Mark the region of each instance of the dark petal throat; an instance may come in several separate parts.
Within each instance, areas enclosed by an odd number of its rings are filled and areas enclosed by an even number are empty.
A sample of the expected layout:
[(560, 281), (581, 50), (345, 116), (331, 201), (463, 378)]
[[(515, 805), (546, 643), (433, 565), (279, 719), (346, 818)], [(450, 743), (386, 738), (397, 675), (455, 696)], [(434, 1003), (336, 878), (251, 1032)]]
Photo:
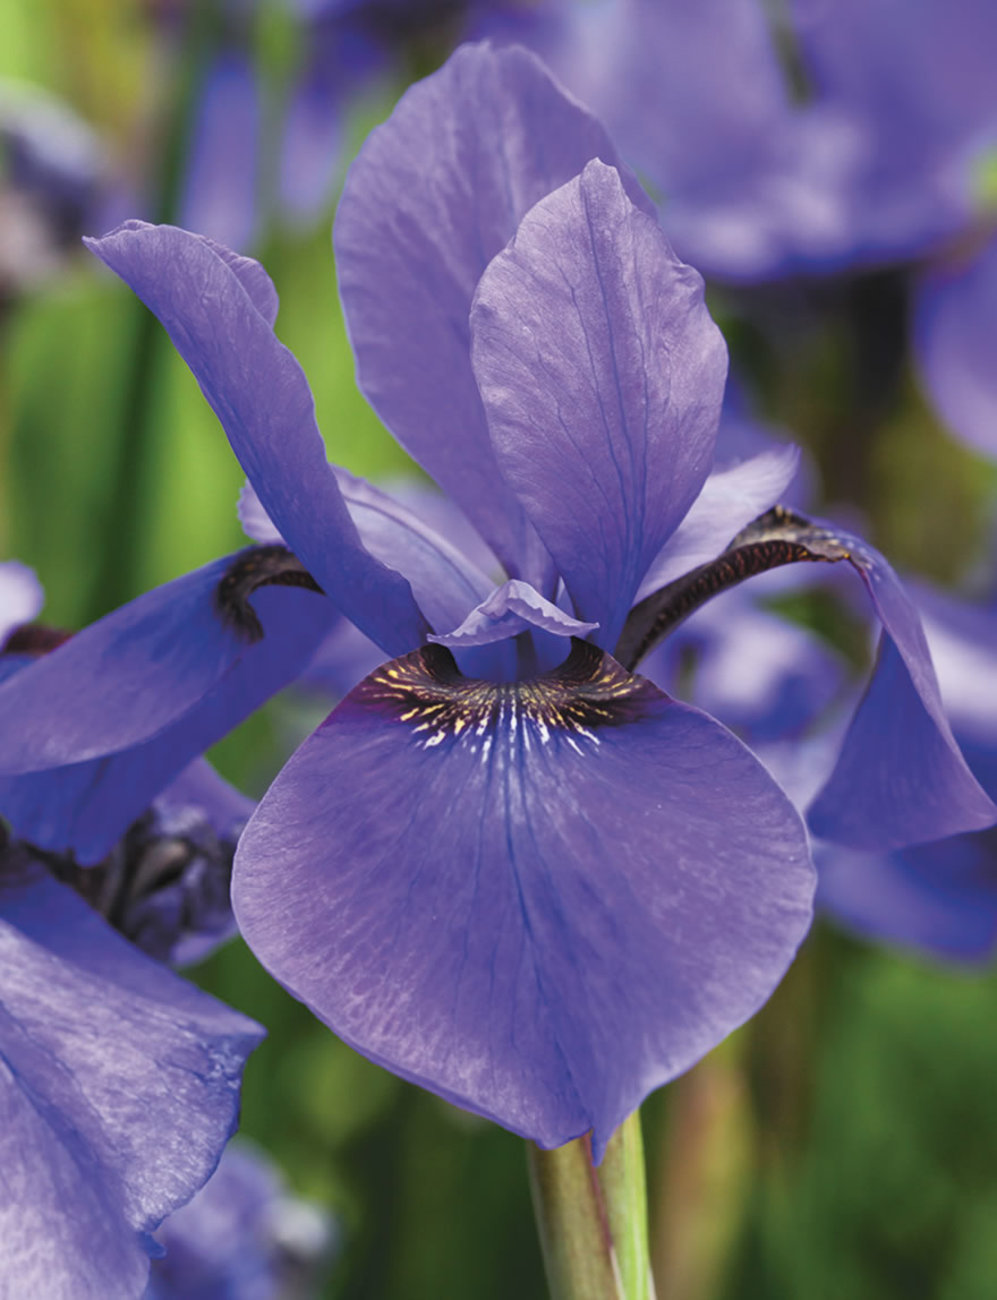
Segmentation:
[(215, 589), (215, 609), (222, 622), (251, 642), (259, 641), (263, 636), (263, 628), (250, 602), (252, 595), (263, 586), (274, 585), (300, 587), (324, 595), (324, 591), (292, 552), (285, 546), (274, 544), (247, 548), (236, 556)]

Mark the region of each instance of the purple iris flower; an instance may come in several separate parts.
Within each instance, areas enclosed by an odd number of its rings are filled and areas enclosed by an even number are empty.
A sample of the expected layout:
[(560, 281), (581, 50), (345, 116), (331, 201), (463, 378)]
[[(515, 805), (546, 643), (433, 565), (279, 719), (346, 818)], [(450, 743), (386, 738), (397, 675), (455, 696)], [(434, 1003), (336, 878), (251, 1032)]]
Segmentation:
[[(202, 842), (199, 862), (186, 849), (195, 823), (203, 841), (206, 825), (230, 836), (249, 813), (249, 805), (199, 761), (163, 795), (105, 863), (84, 871), (73, 860), (43, 853), (0, 828), (0, 1091), (4, 1117), (0, 1147), (5, 1194), (0, 1200), (0, 1291), (7, 1296), (140, 1296), (157, 1245), (149, 1235), (165, 1217), (183, 1205), (207, 1181), (237, 1120), (239, 1083), (245, 1059), (263, 1036), (259, 1026), (190, 986), (145, 954), (178, 959), (197, 957), (230, 929), (226, 872)], [(12, 643), (24, 621), (41, 608), (41, 587), (24, 565), (0, 564), (0, 642)], [(31, 656), (11, 652), (0, 657), (0, 669), (17, 672)], [(44, 638), (37, 630), (18, 643), (38, 645)]]
[(605, 120), (622, 152), (660, 190), (664, 224), (680, 255), (712, 277), (750, 284), (794, 274), (849, 272), (884, 264), (928, 260), (912, 276), (916, 355), (926, 392), (951, 431), (990, 455), (997, 453), (997, 392), (989, 343), (997, 321), (997, 245), (993, 237), (993, 164), (997, 149), (997, 92), (988, 55), (997, 39), (997, 9), (987, 0), (928, 0), (914, 9), (898, 0), (794, 0), (775, 17), (763, 0), (710, 0), (690, 7), (679, 0), (599, 0), (591, 5), (545, 0), (511, 28), (506, 16), (479, 15), (477, 32), (521, 41), (540, 51), (561, 79)]
[[(598, 124), (524, 51), (468, 46), (408, 94), (367, 143), (348, 177), (335, 232), (341, 291), (362, 387), (396, 436), (461, 507), (494, 556), (495, 580), (390, 497), (328, 465), (303, 373), (273, 334), (277, 298), (260, 267), (183, 230), (130, 223), (90, 246), (159, 316), (217, 413), (281, 545), (273, 541), (153, 592), (82, 633), (1, 688), (3, 771), (35, 773), (191, 733), (206, 699), (268, 642), (282, 647), (293, 634), (264, 600), (284, 596), (314, 610), (317, 631), (345, 616), (388, 658), (344, 699), (280, 773), (241, 838), (232, 892), (239, 926), (263, 963), (343, 1038), (390, 1069), (549, 1147), (591, 1130), (596, 1151), (647, 1092), (687, 1068), (769, 997), (809, 925), (813, 879), (803, 827), (792, 805), (749, 751), (711, 717), (668, 696), (631, 670), (662, 634), (712, 592), (782, 560), (847, 561), (862, 577), (884, 629), (880, 665), (813, 815), (825, 834), (877, 848), (991, 823), (997, 811), (970, 775), (948, 728), (916, 612), (884, 560), (855, 538), (776, 512), (752, 524), (785, 490), (794, 457), (776, 452), (711, 475), (727, 353), (703, 303), (701, 278), (675, 257), (644, 195)], [(80, 674), (101, 683), (80, 699)]]

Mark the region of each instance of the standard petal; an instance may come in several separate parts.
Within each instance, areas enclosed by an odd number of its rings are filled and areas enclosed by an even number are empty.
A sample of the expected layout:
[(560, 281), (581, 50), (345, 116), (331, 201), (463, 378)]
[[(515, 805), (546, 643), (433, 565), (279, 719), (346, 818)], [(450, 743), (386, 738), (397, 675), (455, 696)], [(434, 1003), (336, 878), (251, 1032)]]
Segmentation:
[[(515, 496), (505, 487), (498, 473), (470, 363), (468, 315), (475, 287), (490, 259), (508, 243), (522, 217), (537, 201), (581, 171), (593, 156), (615, 164), (619, 157), (599, 123), (559, 89), (538, 60), (523, 50), (463, 45), (439, 72), (408, 90), (387, 123), (372, 132), (350, 170), (337, 213), (334, 235), (340, 288), (361, 388), (396, 437), (465, 511), (512, 575), (544, 589), (548, 563)], [(626, 171), (626, 186), (633, 200), (650, 210), (648, 199)]]
[(6, 879), (0, 893), (0, 966), (4, 972), (0, 1017), (0, 1161), (8, 1194), (0, 1199), (0, 1293), (12, 1296), (45, 1296), (57, 1300), (108, 1300), (140, 1295), (148, 1264), (148, 1233), (207, 1181), (237, 1120), (239, 1083), (244, 1061), (263, 1036), (260, 1028), (143, 956), (113, 932), (78, 897), (49, 879), (26, 876)]
[(547, 1147), (592, 1130), (598, 1155), (613, 1130), (650, 1090), (680, 1073), (756, 1010), (776, 986), (809, 924), (813, 879), (802, 825), (783, 794), (746, 749), (707, 715), (672, 701), (585, 642), (576, 642), (570, 661), (556, 674), (505, 686), (460, 678), (447, 651), (433, 646), (384, 666), (351, 694), (285, 767), (245, 831), (237, 854), (232, 898), (241, 930), (264, 964), (343, 1038), (380, 1064)]
[(796, 446), (787, 445), (767, 450), (743, 462), (717, 469), (707, 478), (702, 490), (676, 531), (668, 540), (653, 562), (638, 590), (636, 600), (642, 599), (671, 580), (719, 555), (741, 529), (782, 501), (799, 468), (800, 454)]
[(647, 568), (700, 493), (712, 461), (727, 366), (726, 347), (703, 302), (703, 283), (698, 273), (678, 261), (658, 224), (631, 203), (615, 170), (596, 160), (579, 176), (536, 205), (523, 220), (512, 243), (491, 262), (480, 283), (471, 313), (473, 362), (498, 463), (558, 566), (581, 619), (600, 623), (599, 645), (613, 647)]
[(202, 238), (174, 227), (129, 222), (101, 240), (88, 240), (86, 245), (126, 282), (160, 319), (225, 429), (235, 453), (269, 515), (289, 545), (341, 612), (390, 653), (412, 648), (423, 640), (424, 622), (405, 580), (372, 557), (363, 547), (340, 492), (315, 421), (313, 401), (305, 376), (292, 354), (276, 338), (270, 320), (259, 310), (260, 290), (247, 291), (246, 274)]
[(915, 312), (915, 345), (920, 375), (928, 395), (949, 428), (968, 443), (991, 457), (997, 456), (997, 378), (995, 374), (993, 343), (997, 322), (997, 239), (992, 239), (976, 257), (957, 267), (941, 267), (923, 276), (918, 287)]
[[(201, 628), (199, 604), (174, 610), (157, 626), (155, 640), (101, 641), (90, 654), (60, 663), (60, 657), (101, 625), (97, 624), (0, 686), (0, 701), (18, 721), (0, 732), (0, 762), (25, 774), (0, 777), (0, 812), (9, 820), (17, 836), (53, 853), (72, 851), (82, 863), (98, 862), (159, 793), (195, 758), (302, 673), (337, 617), (332, 606), (312, 593), (269, 588), (253, 596), (265, 635), (251, 646), (207, 620)], [(184, 637), (203, 633), (229, 647), (215, 677), (191, 678), (186, 694), (173, 689), (172, 658), (155, 659), (150, 647), (171, 646), (180, 654)], [(135, 703), (125, 709), (121, 685), (134, 677)]]
[(976, 780), (962, 756), (944, 712), (928, 645), (915, 607), (885, 559), (866, 543), (839, 530), (837, 536), (850, 552), (850, 561), (864, 581), (883, 628), (876, 668), (868, 689), (854, 716), (832, 774), (808, 811), (808, 822), (815, 834), (854, 849), (887, 850), (989, 826), (997, 820), (997, 808)]

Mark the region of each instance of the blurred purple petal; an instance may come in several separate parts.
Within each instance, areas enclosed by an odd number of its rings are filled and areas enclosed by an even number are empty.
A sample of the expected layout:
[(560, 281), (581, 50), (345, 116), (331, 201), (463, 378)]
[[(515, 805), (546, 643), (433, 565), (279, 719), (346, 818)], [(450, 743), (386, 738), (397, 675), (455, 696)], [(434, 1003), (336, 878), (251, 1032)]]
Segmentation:
[(192, 145), (186, 167), (180, 224), (233, 249), (251, 246), (259, 224), (259, 186), (258, 163), (261, 146), (262, 113), (253, 60), (231, 48), (217, 54), (205, 76), (190, 137)]
[(333, 1225), (319, 1207), (293, 1197), (286, 1189), (276, 1167), (247, 1143), (239, 1141), (227, 1147), (217, 1170), (193, 1200), (166, 1219), (156, 1235), (167, 1254), (153, 1262), (145, 1300), (279, 1300), (305, 1299), (312, 1292), (300, 1286), (331, 1251), (335, 1235)]
[(991, 958), (997, 946), (997, 831), (962, 835), (884, 855), (857, 852), (830, 845), (820, 845), (815, 851), (819, 875), (818, 903), (848, 928), (869, 939), (912, 947), (949, 961), (978, 962)]
[[(357, 363), (358, 383), (393, 433), (475, 523), (512, 576), (529, 580), (542, 591), (549, 587), (550, 565), (517, 500), (498, 472), (470, 363), (468, 314), (476, 285), (491, 258), (503, 249), (532, 205), (582, 170), (593, 156), (614, 164), (618, 158), (600, 124), (560, 91), (539, 62), (524, 51), (464, 45), (439, 72), (407, 90), (389, 121), (371, 133), (348, 175), (334, 231), (341, 295)], [(650, 203), (627, 173), (627, 192), (647, 211)]]
[(591, 1130), (598, 1157), (614, 1127), (654, 1088), (684, 1070), (757, 1009), (779, 981), (808, 925), (813, 881), (802, 826), (782, 794), (749, 752), (709, 718), (669, 699), (581, 641), (559, 673), (505, 687), (461, 678), (443, 649), (424, 650), (387, 664), (356, 689), (287, 764), (246, 829), (237, 856), (232, 896), (241, 930), (264, 964), (350, 1044), (397, 1073), (549, 1147)]
[(16, 561), (0, 562), (0, 650), (9, 635), (15, 628), (36, 618), (44, 605), (44, 594), (40, 583), (31, 568)]
[(918, 286), (915, 313), (915, 347), (920, 375), (928, 395), (950, 430), (975, 448), (992, 457), (997, 457), (997, 362), (994, 349), (994, 336), (997, 331), (997, 239), (992, 239), (970, 260), (952, 265), (941, 265), (923, 275)]
[(4, 1248), (0, 1262), (0, 1290), (14, 1297), (140, 1294), (148, 1267), (149, 1233), (208, 1179), (237, 1120), (239, 1080), (246, 1057), (262, 1038), (260, 1027), (187, 984), (127, 944), (69, 890), (44, 877), (8, 873), (0, 889), (0, 953), (4, 994), (0, 1017), (0, 1093), (5, 1122), (0, 1127), (0, 1160), (9, 1194), (0, 1209)]
[(278, 341), (267, 318), (259, 311), (259, 292), (247, 293), (245, 274), (198, 236), (172, 227), (131, 222), (100, 240), (89, 240), (87, 245), (139, 295), (161, 320), (219, 418), (242, 465), (268, 513), (290, 547), (340, 610), (391, 654), (412, 647), (423, 639), (424, 623), (405, 580), (369, 555), (360, 541), (339, 490), (315, 422), (313, 400), (302, 370), (290, 352)]
[(656, 222), (629, 202), (616, 170), (593, 160), (582, 174), (542, 201), (524, 218), (511, 245), (491, 262), (480, 283), (472, 311), (473, 363), (499, 464), (556, 563), (581, 619), (599, 623), (598, 644), (613, 647), (647, 568), (699, 494), (710, 468), (726, 374), (726, 348), (706, 309), (700, 275), (678, 261)]

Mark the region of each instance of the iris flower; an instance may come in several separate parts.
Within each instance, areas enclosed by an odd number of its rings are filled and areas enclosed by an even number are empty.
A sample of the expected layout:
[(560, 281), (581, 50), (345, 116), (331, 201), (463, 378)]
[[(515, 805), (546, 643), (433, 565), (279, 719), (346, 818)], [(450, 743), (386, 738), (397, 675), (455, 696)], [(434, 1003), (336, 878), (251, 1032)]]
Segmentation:
[(762, 0), (709, 0), (691, 7), (680, 0), (600, 0), (581, 6), (569, 0), (542, 0), (510, 24), (487, 13), (478, 17), (477, 32), (519, 40), (540, 52), (568, 87), (604, 118), (626, 159), (652, 180), (663, 197), (666, 228), (681, 256), (716, 278), (750, 285), (792, 275), (851, 274), (866, 268), (907, 263), (910, 269), (916, 359), (925, 392), (951, 431), (990, 456), (997, 454), (997, 388), (988, 345), (997, 319), (997, 241), (994, 237), (994, 161), (997, 144), (997, 100), (989, 55), (997, 35), (997, 10), (986, 0), (927, 0), (915, 9), (894, 0), (792, 0), (775, 16)]
[(265, 966), (345, 1040), (385, 1067), (548, 1147), (592, 1130), (595, 1153), (647, 1092), (688, 1067), (765, 1002), (810, 924), (813, 874), (800, 816), (754, 756), (717, 722), (632, 672), (643, 652), (705, 595), (781, 558), (848, 562), (861, 575), (885, 628), (880, 667), (813, 816), (851, 842), (896, 843), (990, 821), (997, 813), (971, 776), (949, 733), (917, 616), (887, 564), (860, 541), (777, 513), (745, 529), (784, 490), (793, 459), (765, 457), (710, 475), (727, 353), (703, 302), (701, 277), (675, 257), (648, 201), (599, 126), (523, 51), (468, 46), (406, 96), (351, 169), (335, 233), (342, 295), (362, 387), (393, 432), (464, 511), (493, 552), (496, 581), (390, 498), (328, 465), (303, 372), (273, 334), (277, 298), (261, 267), (182, 230), (130, 223), (90, 246), (157, 313), (223, 424), (267, 518), (267, 543), (160, 589), (103, 620), (0, 689), (3, 770), (33, 773), (196, 730), (204, 702), (265, 645), (284, 646), (289, 628), (262, 599), (286, 596), (327, 626), (342, 615), (382, 648), (386, 661), (349, 694), (279, 774), (241, 837), (232, 892), (239, 927)]

